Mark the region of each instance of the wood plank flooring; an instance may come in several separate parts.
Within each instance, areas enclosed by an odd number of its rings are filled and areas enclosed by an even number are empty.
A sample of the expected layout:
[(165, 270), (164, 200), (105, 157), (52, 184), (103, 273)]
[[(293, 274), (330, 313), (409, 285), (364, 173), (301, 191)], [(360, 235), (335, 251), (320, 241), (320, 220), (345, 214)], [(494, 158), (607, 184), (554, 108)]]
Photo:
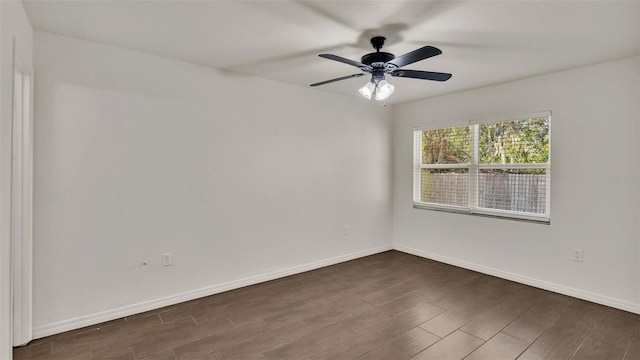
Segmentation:
[(530, 359), (640, 359), (640, 316), (395, 251), (379, 254), (288, 277), (33, 341), (27, 346), (14, 349), (14, 359), (19, 360), (275, 360), (303, 360), (382, 359), (386, 360), (465, 359), (469, 360)]

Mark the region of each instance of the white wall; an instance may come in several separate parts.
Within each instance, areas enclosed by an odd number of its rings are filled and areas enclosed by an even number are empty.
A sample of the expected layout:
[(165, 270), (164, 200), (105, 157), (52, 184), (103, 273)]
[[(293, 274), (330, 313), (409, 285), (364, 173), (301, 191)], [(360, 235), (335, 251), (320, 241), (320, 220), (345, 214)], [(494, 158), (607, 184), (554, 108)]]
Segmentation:
[[(394, 247), (407, 251), (633, 311), (640, 312), (639, 229), (639, 135), (640, 57), (621, 60), (395, 106), (392, 113), (393, 125)], [(498, 115), (514, 115), (530, 113), (552, 109), (551, 225), (544, 225), (417, 209), (412, 209), (412, 132), (414, 127), (444, 127)], [(571, 261), (572, 248), (584, 248), (584, 263)]]
[[(374, 103), (250, 77), (43, 32), (36, 32), (34, 53), (36, 74), (34, 260), (34, 319), (37, 336), (82, 325), (199, 293), (197, 289), (215, 290), (216, 285), (338, 257), (355, 256), (391, 247), (391, 156), (389, 111)], [(174, 266), (164, 268), (159, 263), (163, 252), (173, 252)], [(345, 237), (342, 227), (349, 224), (352, 232)]]
[(10, 249), (10, 205), (11, 189), (9, 180), (11, 172), (11, 123), (12, 111), (14, 40), (17, 53), (26, 66), (32, 66), (33, 31), (20, 1), (0, 1), (0, 359), (10, 359), (12, 350), (11, 343), (11, 326), (10, 266), (11, 262)]
[[(639, 116), (640, 59), (634, 58), (562, 72), (392, 107), (393, 139), (390, 139), (389, 112), (374, 103), (212, 69), (38, 31), (35, 38), (36, 100), (35, 150), (34, 317), (37, 336), (72, 328), (156, 305), (241, 283), (233, 281), (300, 268), (304, 265), (381, 250), (392, 236), (397, 248), (634, 311), (640, 310), (640, 211)], [(447, 126), (493, 115), (520, 114), (552, 109), (552, 225), (542, 225), (412, 209), (412, 129), (416, 126)], [(585, 249), (585, 262), (576, 264), (569, 259), (574, 246)], [(173, 267), (159, 266), (162, 252), (174, 253)], [(341, 233), (348, 223), (351, 235)]]

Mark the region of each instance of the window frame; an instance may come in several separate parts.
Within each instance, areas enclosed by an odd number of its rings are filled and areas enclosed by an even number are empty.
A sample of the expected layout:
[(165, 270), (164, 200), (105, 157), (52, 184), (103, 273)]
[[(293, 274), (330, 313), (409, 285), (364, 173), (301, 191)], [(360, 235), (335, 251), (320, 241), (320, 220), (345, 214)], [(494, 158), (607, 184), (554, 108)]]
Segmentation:
[[(510, 116), (493, 117), (470, 121), (466, 124), (456, 125), (451, 125), (447, 127), (413, 127), (413, 134), (413, 208), (420, 209), (443, 211), (489, 217), (532, 222), (546, 224), (550, 224), (551, 212), (551, 158), (552, 154), (551, 145), (551, 110), (529, 114)], [(519, 121), (537, 117), (549, 117), (549, 130), (548, 134), (549, 146), (548, 161), (544, 163), (502, 164), (480, 164), (479, 157), (479, 129), (482, 124)], [(478, 182), (480, 170), (491, 170), (493, 169), (544, 169), (546, 178), (546, 193), (545, 214), (539, 214), (497, 209), (483, 208), (478, 206)], [(471, 131), (470, 147), (471, 153), (470, 162), (465, 164), (422, 164), (422, 132), (426, 131), (457, 127), (469, 126)], [(419, 201), (421, 188), (421, 169), (467, 169), (469, 175), (468, 194), (468, 206), (462, 206), (423, 202)]]

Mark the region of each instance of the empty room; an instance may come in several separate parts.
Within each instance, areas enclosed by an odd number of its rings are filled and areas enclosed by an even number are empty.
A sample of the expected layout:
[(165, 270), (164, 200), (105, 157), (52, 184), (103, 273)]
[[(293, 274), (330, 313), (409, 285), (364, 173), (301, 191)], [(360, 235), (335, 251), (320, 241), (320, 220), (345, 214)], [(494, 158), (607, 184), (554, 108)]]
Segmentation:
[(356, 360), (640, 359), (640, 1), (378, 1), (0, 0), (0, 360)]

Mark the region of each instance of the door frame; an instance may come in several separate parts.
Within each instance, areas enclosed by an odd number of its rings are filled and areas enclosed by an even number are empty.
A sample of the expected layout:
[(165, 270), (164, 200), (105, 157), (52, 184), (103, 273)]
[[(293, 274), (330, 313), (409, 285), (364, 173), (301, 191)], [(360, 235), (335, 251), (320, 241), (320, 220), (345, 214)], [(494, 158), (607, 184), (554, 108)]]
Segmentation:
[(32, 340), (32, 282), (33, 270), (32, 263), (33, 245), (32, 241), (33, 235), (33, 99), (33, 69), (22, 61), (17, 51), (14, 37), (13, 52), (12, 109), (11, 126), (11, 236), (11, 282), (12, 342), (13, 346), (25, 345)]

